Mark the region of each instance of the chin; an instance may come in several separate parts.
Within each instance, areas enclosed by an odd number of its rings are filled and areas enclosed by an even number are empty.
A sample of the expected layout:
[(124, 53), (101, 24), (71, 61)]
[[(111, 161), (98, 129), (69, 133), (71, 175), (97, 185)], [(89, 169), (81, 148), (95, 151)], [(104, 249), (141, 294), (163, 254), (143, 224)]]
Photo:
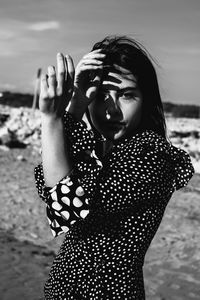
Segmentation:
[(112, 141), (117, 141), (125, 137), (125, 134), (122, 132), (116, 132), (108, 133), (108, 132), (103, 136), (106, 138)]

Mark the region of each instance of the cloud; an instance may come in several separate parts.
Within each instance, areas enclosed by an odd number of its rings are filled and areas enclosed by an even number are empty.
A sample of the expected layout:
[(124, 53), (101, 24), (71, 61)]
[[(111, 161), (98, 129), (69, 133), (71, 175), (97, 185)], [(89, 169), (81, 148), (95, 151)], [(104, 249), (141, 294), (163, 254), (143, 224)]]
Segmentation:
[(30, 29), (32, 31), (43, 32), (47, 30), (57, 30), (60, 26), (59, 22), (55, 21), (41, 22), (34, 23), (30, 23), (22, 21), (7, 19), (1, 19), (0, 22), (0, 59), (14, 57), (21, 55), (25, 53), (36, 52), (40, 51), (41, 47), (40, 42), (37, 37), (30, 33)]
[(0, 40), (5, 40), (10, 39), (14, 37), (14, 35), (13, 31), (5, 28), (1, 28), (0, 31)]
[(40, 43), (37, 39), (30, 36), (24, 35), (25, 36), (19, 35), (17, 35), (11, 39), (4, 40), (0, 40), (0, 59), (5, 58), (15, 57), (20, 55), (21, 56), (26, 53), (32, 53), (40, 51)]
[(29, 25), (28, 28), (29, 30), (38, 31), (55, 30), (59, 29), (60, 27), (60, 23), (56, 21), (49, 21), (45, 22), (40, 22), (34, 23)]

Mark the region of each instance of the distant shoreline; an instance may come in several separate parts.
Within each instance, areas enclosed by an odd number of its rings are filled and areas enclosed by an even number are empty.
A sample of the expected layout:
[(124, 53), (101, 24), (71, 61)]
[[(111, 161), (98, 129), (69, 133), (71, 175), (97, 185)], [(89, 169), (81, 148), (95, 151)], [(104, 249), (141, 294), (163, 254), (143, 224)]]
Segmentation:
[[(163, 102), (164, 111), (166, 115), (166, 116), (184, 118), (200, 118), (200, 106), (191, 104), (178, 104), (170, 102)], [(6, 91), (1, 93), (0, 102), (0, 104), (4, 105), (8, 105), (8, 106), (17, 108), (20, 107), (32, 107), (33, 99), (33, 94), (26, 93), (26, 94)], [(36, 107), (38, 108), (38, 104)]]

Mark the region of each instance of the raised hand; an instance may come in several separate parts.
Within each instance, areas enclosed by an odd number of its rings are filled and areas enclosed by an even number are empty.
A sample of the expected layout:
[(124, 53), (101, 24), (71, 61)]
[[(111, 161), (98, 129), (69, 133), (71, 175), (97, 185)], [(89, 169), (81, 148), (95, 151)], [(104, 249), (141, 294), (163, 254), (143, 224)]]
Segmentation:
[(103, 54), (101, 49), (97, 49), (87, 54), (81, 59), (76, 68), (75, 72), (74, 87), (74, 91), (73, 95), (69, 109), (69, 112), (73, 114), (77, 119), (81, 119), (86, 110), (88, 106), (93, 100), (96, 96), (101, 79), (103, 68), (103, 62), (106, 54)]
[(48, 75), (43, 75), (41, 81), (41, 89), (39, 101), (39, 106), (40, 110), (44, 115), (49, 116), (56, 119), (62, 117), (68, 104), (71, 99), (73, 91), (74, 73), (75, 73), (74, 66), (72, 58), (68, 55), (64, 57), (62, 53), (57, 53), (57, 74), (54, 66), (48, 66)]

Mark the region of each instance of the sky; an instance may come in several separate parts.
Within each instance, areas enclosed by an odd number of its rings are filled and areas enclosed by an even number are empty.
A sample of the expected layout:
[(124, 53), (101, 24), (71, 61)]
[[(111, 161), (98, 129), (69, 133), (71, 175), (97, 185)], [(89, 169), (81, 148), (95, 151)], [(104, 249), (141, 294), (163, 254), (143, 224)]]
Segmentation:
[(155, 66), (157, 71), (160, 89), (163, 101), (168, 101), (181, 104), (193, 104), (200, 105), (200, 0), (194, 0), (77, 0), (0, 0), (0, 91), (12, 91), (33, 93), (37, 69), (41, 67), (45, 74), (48, 65), (55, 65), (57, 52), (69, 53), (73, 58), (76, 65), (83, 55), (89, 52), (94, 43), (111, 34), (128, 35), (135, 38), (145, 46), (157, 62)]

